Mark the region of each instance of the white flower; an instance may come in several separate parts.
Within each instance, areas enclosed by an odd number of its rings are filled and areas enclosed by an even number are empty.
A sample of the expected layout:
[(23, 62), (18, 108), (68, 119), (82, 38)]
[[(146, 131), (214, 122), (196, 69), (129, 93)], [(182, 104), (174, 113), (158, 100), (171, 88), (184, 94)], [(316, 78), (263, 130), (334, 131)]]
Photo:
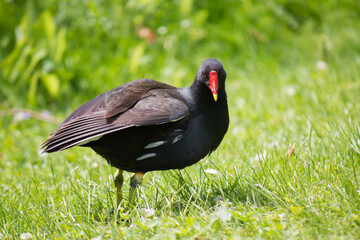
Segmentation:
[(157, 30), (157, 31), (160, 35), (164, 35), (165, 34), (169, 31), (168, 30), (165, 26), (160, 26)]
[(218, 207), (216, 209), (214, 213), (216, 216), (224, 222), (226, 222), (230, 220), (231, 220), (232, 214), (229, 210), (229, 208), (225, 205), (227, 204), (223, 202), (221, 203), (220, 203)]
[(357, 192), (360, 196), (360, 189), (358, 189)]
[(320, 60), (316, 62), (316, 68), (320, 70), (325, 70), (323, 71), (327, 70), (328, 66), (326, 62), (321, 60)]
[(183, 28), (187, 28), (191, 26), (191, 22), (187, 19), (185, 19), (180, 22), (180, 26)]
[(214, 169), (207, 169), (206, 168), (205, 173), (209, 174), (214, 175), (218, 174), (218, 171)]
[(92, 240), (101, 240), (102, 238), (102, 236), (100, 235), (91, 239)]
[(155, 215), (155, 210), (150, 208), (144, 208), (143, 210), (144, 214), (146, 217), (150, 217), (154, 215)]
[(285, 91), (288, 96), (293, 96), (296, 92), (296, 88), (292, 85), (290, 85), (286, 87)]
[(27, 239), (25, 240), (29, 239), (33, 239), (32, 234), (30, 233), (21, 233), (20, 238), (21, 239)]

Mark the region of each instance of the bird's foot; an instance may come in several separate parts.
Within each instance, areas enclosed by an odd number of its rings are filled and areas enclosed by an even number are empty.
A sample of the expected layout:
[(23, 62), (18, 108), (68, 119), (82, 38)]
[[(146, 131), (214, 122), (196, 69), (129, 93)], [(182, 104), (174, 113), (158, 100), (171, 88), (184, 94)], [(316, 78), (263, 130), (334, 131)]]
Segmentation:
[(136, 197), (135, 192), (136, 188), (138, 188), (141, 184), (144, 174), (145, 173), (138, 172), (131, 178), (130, 183), (129, 199), (128, 204), (128, 208), (130, 209), (133, 205), (135, 202)]

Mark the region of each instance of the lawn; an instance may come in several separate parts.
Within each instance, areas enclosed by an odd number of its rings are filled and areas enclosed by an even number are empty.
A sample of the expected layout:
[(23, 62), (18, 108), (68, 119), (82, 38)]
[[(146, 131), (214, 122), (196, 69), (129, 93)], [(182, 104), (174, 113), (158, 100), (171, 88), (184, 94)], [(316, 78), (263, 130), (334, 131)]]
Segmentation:
[[(103, 34), (95, 23), (94, 37), (88, 43), (84, 40), (91, 29), (83, 20), (70, 25), (66, 20), (60, 21), (64, 5), (57, 1), (59, 7), (44, 5), (32, 7), (54, 15), (56, 29), (53, 35), (59, 37), (61, 29), (66, 29), (66, 48), (59, 58), (48, 52), (27, 75), (21, 72), (21, 63), (7, 56), (23, 56), (14, 50), (19, 44), (12, 45), (2, 41), (1, 63), (0, 124), (0, 239), (245, 239), (360, 239), (360, 60), (360, 30), (355, 26), (360, 17), (356, 14), (359, 6), (350, 2), (337, 7), (337, 1), (328, 1), (309, 12), (321, 13), (318, 26), (316, 18), (305, 14), (300, 17), (311, 19), (296, 29), (286, 30), (285, 24), (276, 25), (275, 17), (265, 10), (289, 9), (277, 2), (264, 6), (252, 0), (250, 7), (244, 2), (227, 16), (219, 15), (229, 25), (221, 25), (201, 19), (201, 6), (194, 6), (189, 10), (182, 5), (174, 16), (157, 14), (148, 23), (150, 28), (166, 16), (168, 33), (158, 28), (156, 34), (160, 35), (153, 44), (138, 36), (121, 39), (124, 49), (113, 49), (117, 43), (111, 42), (104, 46), (99, 42)], [(116, 171), (90, 149), (76, 148), (53, 154), (41, 154), (40, 146), (68, 114), (82, 103), (109, 89), (138, 78), (148, 77), (181, 87), (191, 83), (202, 60), (214, 56), (221, 60), (227, 73), (227, 88), (230, 116), (230, 128), (217, 151), (196, 164), (183, 170), (159, 171), (146, 174), (142, 185), (138, 190), (136, 206), (129, 211), (115, 206), (116, 198), (113, 177)], [(186, 31), (175, 32), (173, 23), (191, 15), (193, 25), (189, 40), (194, 46), (186, 46)], [(106, 10), (111, 21), (111, 5), (107, 8), (96, 1), (89, 1), (96, 21)], [(148, 10), (127, 7), (139, 14), (131, 20), (146, 22)], [(37, 50), (36, 36), (22, 44)], [(125, 175), (124, 194), (128, 195), (131, 173)], [(259, 12), (265, 15), (253, 29), (250, 25)], [(229, 21), (242, 22), (247, 29), (238, 31)], [(179, 45), (174, 50), (159, 51), (172, 42)], [(76, 32), (81, 25), (85, 35), (76, 40)], [(120, 33), (109, 30), (113, 35), (104, 38), (115, 41)], [(79, 20), (79, 9), (69, 9), (66, 14), (74, 14)], [(240, 10), (247, 14), (238, 19), (235, 12)], [(92, 58), (80, 45), (95, 52)], [(208, 33), (207, 37), (202, 38), (199, 29)], [(171, 8), (161, 0), (162, 9)], [(34, 25), (39, 27), (41, 20), (36, 20)], [(283, 18), (296, 25), (288, 16)], [(207, 40), (214, 34), (216, 41)], [(32, 52), (27, 63), (31, 65)], [(49, 61), (54, 63), (49, 71)], [(237, 36), (231, 36), (231, 28)], [(104, 57), (98, 54), (105, 50)], [(196, 57), (188, 56), (193, 51)], [(122, 10), (117, 6), (114, 11)], [(50, 51), (50, 46), (43, 47)]]

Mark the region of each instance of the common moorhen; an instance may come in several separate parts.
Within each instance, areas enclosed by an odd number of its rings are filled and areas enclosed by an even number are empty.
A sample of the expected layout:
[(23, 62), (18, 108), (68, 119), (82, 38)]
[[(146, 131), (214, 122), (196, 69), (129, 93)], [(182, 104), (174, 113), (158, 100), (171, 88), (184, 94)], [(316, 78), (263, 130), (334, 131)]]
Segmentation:
[(75, 146), (83, 146), (90, 147), (109, 162), (113, 166), (118, 168), (115, 178), (115, 186), (117, 190), (118, 205), (122, 200), (123, 170), (135, 173), (130, 182), (129, 204), (132, 200), (135, 188), (140, 185), (144, 174), (149, 171), (175, 169), (182, 169), (199, 161), (218, 147), (228, 129), (229, 121), (227, 99), (225, 88), (226, 73), (220, 61), (211, 58), (204, 61), (199, 68), (194, 82), (190, 87), (178, 88), (149, 79), (141, 79), (127, 83), (102, 94), (82, 105), (67, 118), (42, 146), (45, 152), (49, 153), (66, 149)]

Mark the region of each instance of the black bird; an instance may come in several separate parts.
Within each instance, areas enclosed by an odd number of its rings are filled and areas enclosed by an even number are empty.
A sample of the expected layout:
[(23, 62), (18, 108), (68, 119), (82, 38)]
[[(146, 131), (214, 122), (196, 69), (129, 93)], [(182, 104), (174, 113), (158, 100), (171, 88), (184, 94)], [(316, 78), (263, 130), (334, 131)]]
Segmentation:
[(49, 153), (66, 149), (75, 146), (83, 146), (90, 147), (97, 153), (107, 160), (110, 164), (118, 169), (115, 179), (115, 185), (117, 192), (118, 205), (122, 200), (122, 190), (123, 178), (122, 174), (124, 170), (135, 173), (130, 182), (129, 204), (132, 202), (135, 188), (140, 185), (144, 174), (149, 171), (175, 169), (182, 169), (199, 161), (218, 147), (228, 129), (229, 121), (227, 99), (225, 88), (226, 73), (220, 61), (211, 58), (204, 61), (199, 68), (194, 82), (190, 87), (178, 88), (149, 79), (141, 79), (127, 83), (102, 94), (82, 105), (67, 118), (42, 146), (45, 152)]

